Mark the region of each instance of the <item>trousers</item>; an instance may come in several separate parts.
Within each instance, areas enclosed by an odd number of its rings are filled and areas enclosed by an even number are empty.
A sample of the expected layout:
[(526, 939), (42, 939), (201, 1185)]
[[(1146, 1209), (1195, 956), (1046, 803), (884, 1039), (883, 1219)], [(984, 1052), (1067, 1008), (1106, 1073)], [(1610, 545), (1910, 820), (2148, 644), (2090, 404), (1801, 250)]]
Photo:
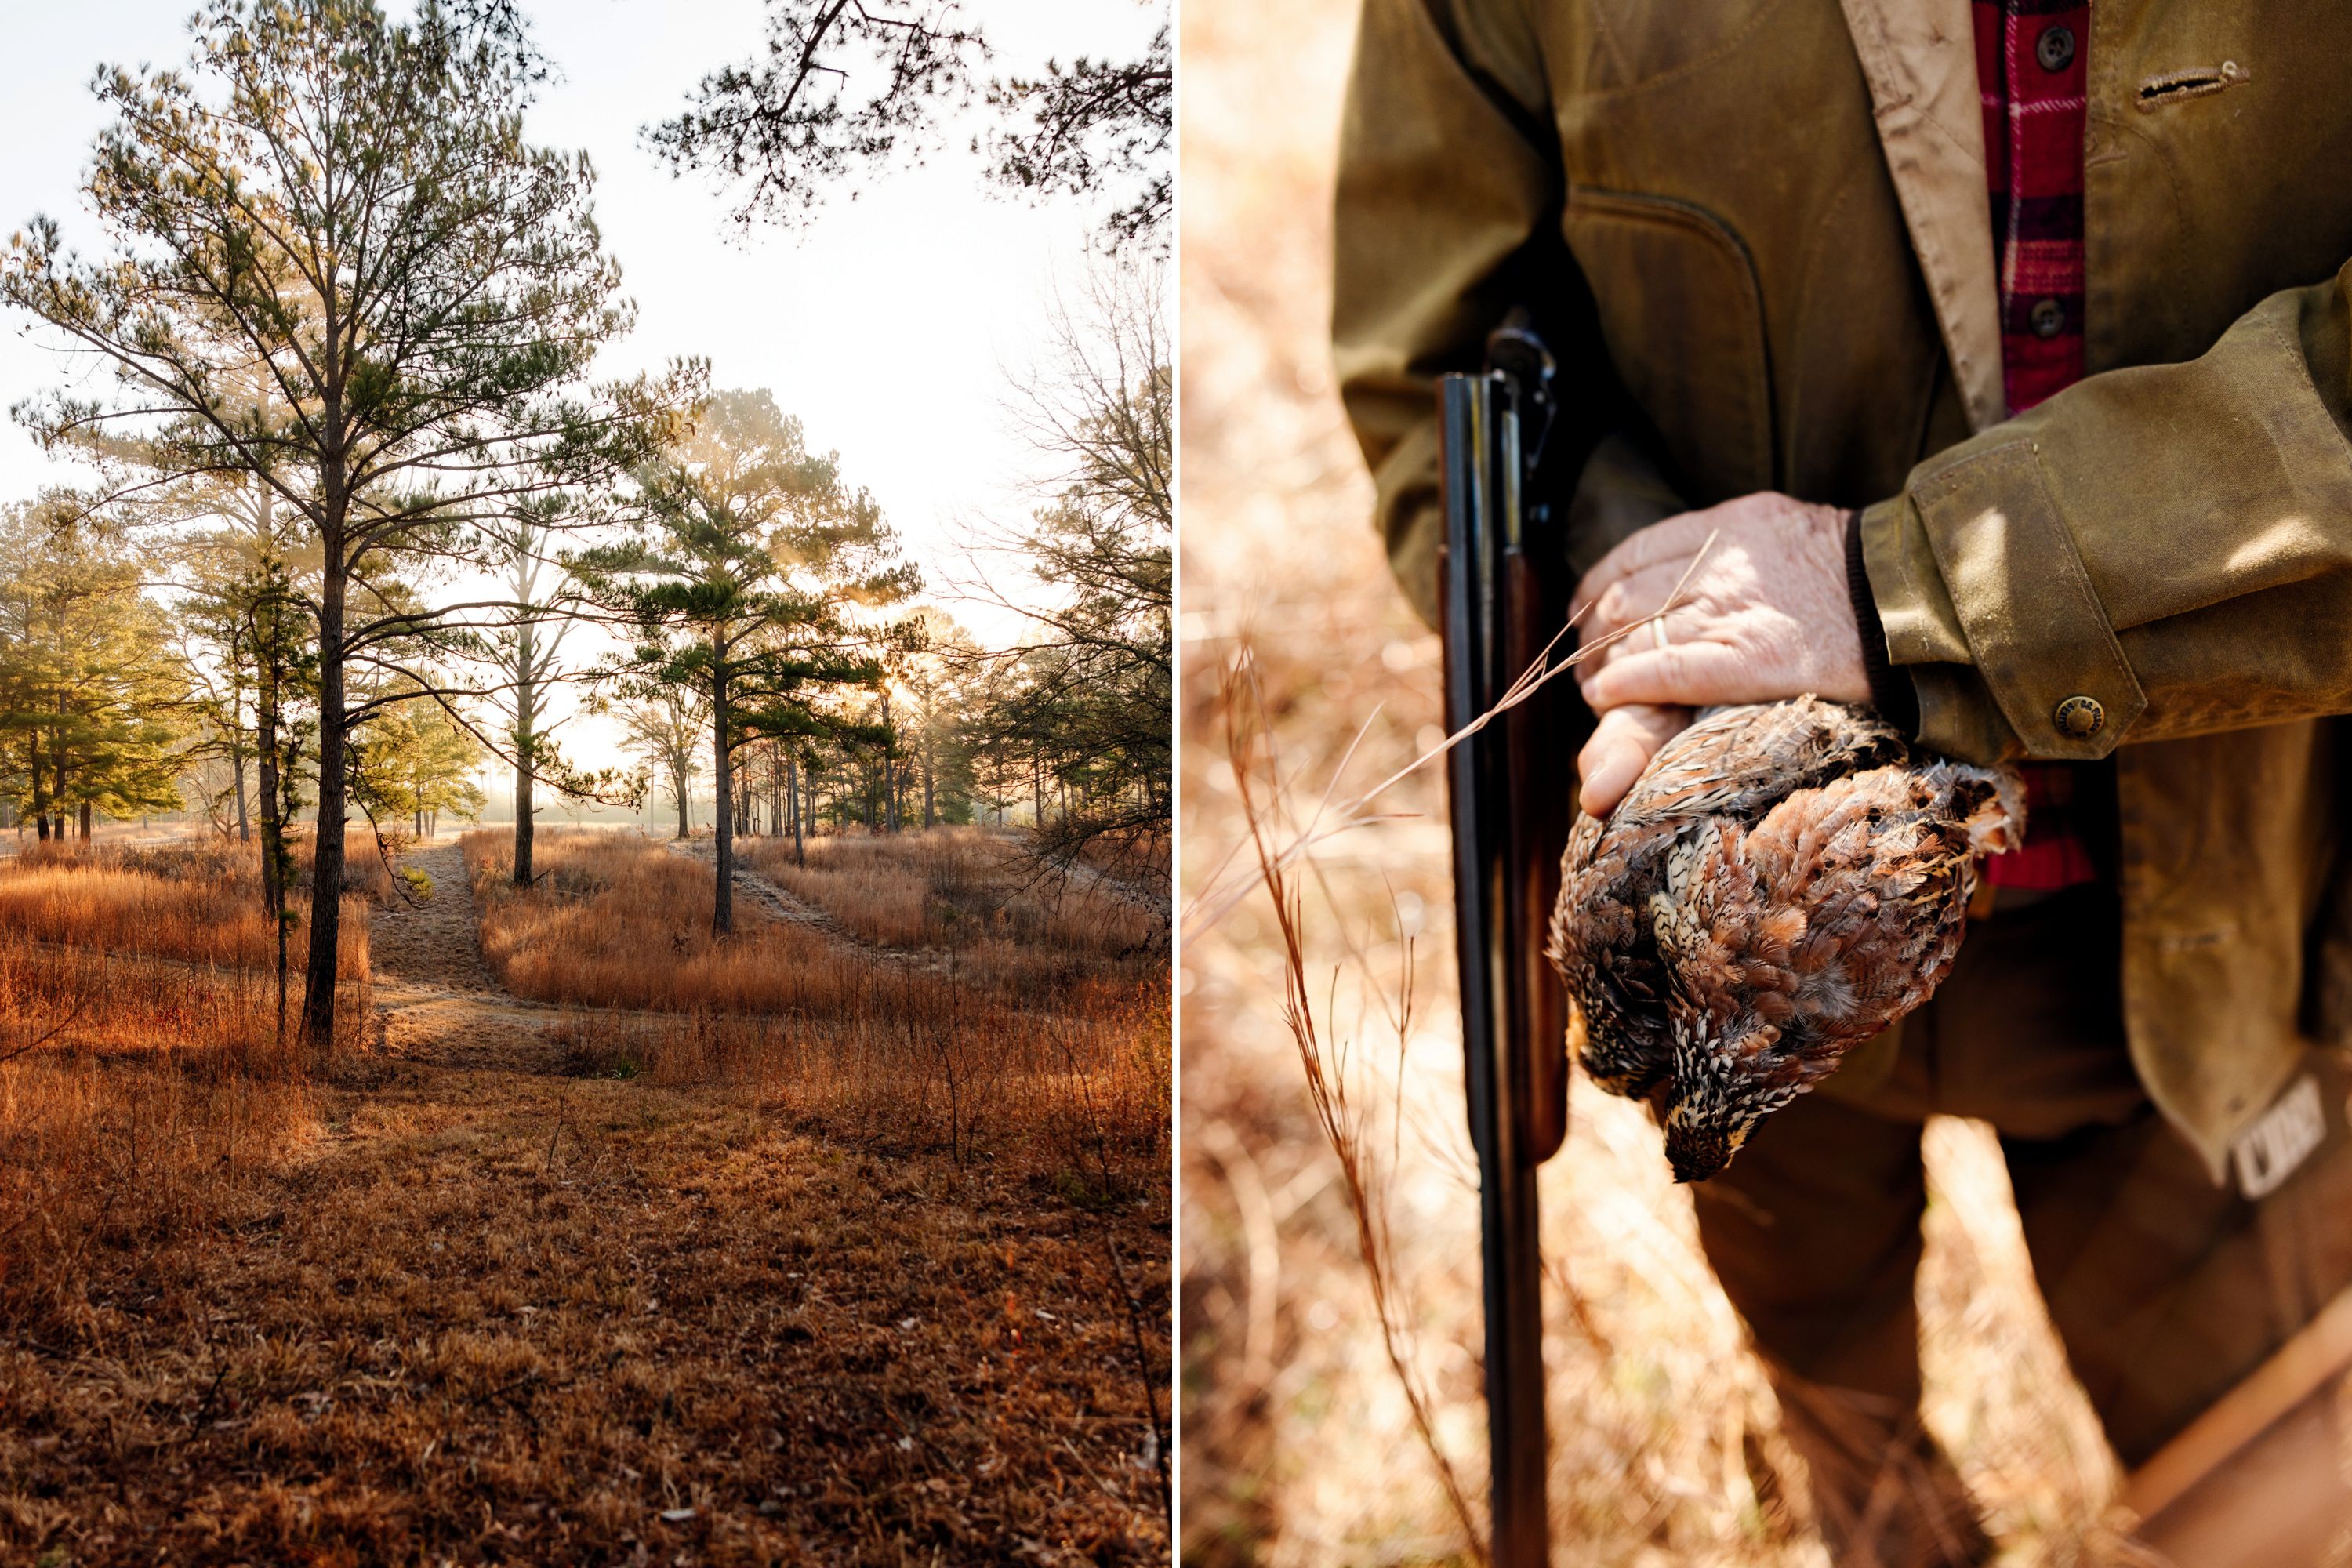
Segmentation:
[(2352, 1075), (2334, 1054), (2316, 1050), (2293, 1086), (2300, 1131), (2273, 1155), (2294, 1156), (2292, 1169), (2257, 1200), (2221, 1184), (2156, 1111), (2131, 1067), (2120, 1009), (2119, 910), (2113, 891), (2093, 883), (1973, 922), (1952, 971), (1934, 998), (1820, 1087), (1767, 1121), (1725, 1173), (1694, 1190), (1706, 1254), (1765, 1362), (1792, 1443), (1806, 1461), (1819, 1523), (1840, 1568), (1892, 1568), (1980, 1563), (1991, 1554), (1963, 1483), (1919, 1423), (1920, 1363), (1914, 1283), (1927, 1201), (1920, 1134), (1931, 1114), (1981, 1119), (1999, 1134), (2037, 1283), (2073, 1368), (2124, 1466), (2137, 1467), (2245, 1376), (2352, 1280), (2352, 1138), (2345, 1115)]

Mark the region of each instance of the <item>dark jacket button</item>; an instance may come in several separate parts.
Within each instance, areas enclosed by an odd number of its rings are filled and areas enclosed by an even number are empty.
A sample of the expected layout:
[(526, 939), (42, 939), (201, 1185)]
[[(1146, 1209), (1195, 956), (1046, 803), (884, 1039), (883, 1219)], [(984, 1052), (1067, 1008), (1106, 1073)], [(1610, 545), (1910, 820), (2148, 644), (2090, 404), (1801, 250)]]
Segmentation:
[(2065, 326), (2065, 312), (2063, 304), (2055, 298), (2046, 298), (2035, 302), (2029, 313), (2029, 323), (2035, 335), (2046, 339), (2055, 337)]
[(2053, 73), (2063, 71), (2074, 58), (2076, 48), (2074, 34), (2071, 28), (2063, 25), (2054, 24), (2042, 31), (2036, 45), (2036, 56), (2041, 67)]
[(2062, 700), (2054, 710), (2053, 721), (2060, 732), (2071, 738), (2086, 739), (2096, 734), (2105, 725), (2105, 714), (2102, 703), (2086, 695), (2075, 695)]

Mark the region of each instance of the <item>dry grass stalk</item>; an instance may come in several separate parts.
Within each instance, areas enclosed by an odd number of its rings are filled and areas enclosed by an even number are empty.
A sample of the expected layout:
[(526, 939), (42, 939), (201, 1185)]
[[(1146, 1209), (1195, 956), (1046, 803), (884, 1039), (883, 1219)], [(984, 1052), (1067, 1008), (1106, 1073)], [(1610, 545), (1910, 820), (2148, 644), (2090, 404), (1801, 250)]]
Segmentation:
[[(1337, 1160), (1385, 1353), (1411, 1412), (1413, 1426), (1470, 1550), (1481, 1563), (1489, 1561), (1488, 1546), (1461, 1477), (1437, 1434), (1430, 1398), (1405, 1347), (1406, 1318), (1393, 1259), (1386, 1180), (1366, 1140), (1364, 1121), (1350, 1101), (1344, 1044), (1327, 1045), (1317, 1017), (1302, 929), (1303, 900), (1286, 868), (1294, 856), (1278, 847), (1276, 836), (1285, 816), (1284, 789), (1274, 737), (1245, 646), (1229, 665), (1222, 690), (1226, 742), (1243, 815), (1278, 933), (1285, 982), (1284, 1021), (1294, 1040), (1318, 1121)], [(1400, 1050), (1410, 1035), (1411, 998), (1409, 986), (1398, 1010)], [(1289, 839), (1295, 845), (1311, 834), (1310, 827)]]
[[(1689, 580), (1714, 548), (1719, 533), (1710, 531), (1654, 616), (1583, 643), (1555, 664), (1551, 654), (1581, 619), (1583, 609), (1565, 622), (1494, 704), (1405, 764), (1336, 808), (1329, 804), (1340, 780), (1374, 721), (1369, 717), (1344, 752), (1313, 813), (1273, 854), (1277, 865), (1286, 867), (1330, 838), (1395, 817), (1395, 814), (1373, 814), (1369, 808), (1379, 797), (1441, 758), (1604, 647), (1663, 618), (1682, 605)], [(1187, 914), (1186, 936), (1193, 938), (1213, 926), (1250, 889), (1247, 873), (1229, 880), (1222, 866)], [(1241, 657), (1249, 658), (1245, 642)]]

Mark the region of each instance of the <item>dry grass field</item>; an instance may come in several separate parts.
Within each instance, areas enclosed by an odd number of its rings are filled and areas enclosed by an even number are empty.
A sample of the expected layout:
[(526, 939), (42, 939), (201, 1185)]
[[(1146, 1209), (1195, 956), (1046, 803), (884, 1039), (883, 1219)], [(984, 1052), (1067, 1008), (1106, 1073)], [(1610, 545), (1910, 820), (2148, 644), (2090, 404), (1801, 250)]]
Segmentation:
[[(232, 969), (263, 969), (275, 963), (276, 934), (261, 903), (261, 863), (255, 847), (205, 843), (194, 846), (127, 848), (101, 847), (85, 857), (69, 847), (41, 846), (0, 864), (0, 930), (24, 940), (112, 952), (137, 953)], [(341, 973), (347, 982), (365, 979), (369, 904), (394, 897), (392, 883), (373, 842), (363, 833), (354, 837), (346, 879)], [(306, 909), (310, 866), (305, 839), (296, 872), (297, 910)], [(299, 970), (304, 951), (298, 940), (290, 947), (290, 963)]]
[(749, 869), (739, 874), (735, 933), (722, 942), (709, 933), (709, 858), (624, 832), (542, 833), (537, 856), (543, 879), (528, 893), (511, 888), (509, 847), (497, 833), (473, 832), (463, 840), (488, 967), (514, 995), (575, 1007), (631, 1010), (559, 1028), (565, 1045), (586, 1068), (675, 1084), (730, 1083), (877, 1137), (938, 1148), (960, 1162), (1000, 1135), (1041, 1136), (1055, 1147), (1053, 1181), (1071, 1191), (1164, 1188), (1171, 1071), (1164, 949), (1148, 941), (1151, 916), (1112, 892), (1069, 890), (1073, 905), (1118, 905), (1129, 942), (1040, 920), (1026, 939), (1003, 931), (961, 946), (899, 952), (861, 935), (861, 915), (920, 895), (942, 865), (976, 859), (965, 908), (1045, 898), (1011, 845), (950, 831), (815, 845), (812, 863), (832, 862), (817, 901), (783, 892)]
[[(546, 835), (548, 879), (518, 896), (487, 840), (412, 848), (433, 896), (372, 902), (369, 979), (352, 989), (353, 1038), (323, 1068), (275, 1049), (272, 993), (257, 969), (133, 955), (94, 923), (0, 944), (0, 1563), (116, 1563), (1147, 1562), (1166, 1557), (1168, 1008), (1144, 962), (1066, 956), (1066, 983), (1016, 1008), (932, 962), (893, 959), (811, 921), (757, 911), (731, 944), (708, 942), (709, 865), (620, 834)], [(763, 992), (750, 976), (771, 968), (857, 977)], [(639, 941), (636, 967), (690, 977), (632, 991), (615, 954)], [(109, 865), (36, 869), (97, 886), (126, 874)], [(530, 967), (542, 942), (575, 958), (571, 971)]]
[[(1276, 748), (1246, 760), (1281, 770), (1295, 826), (1309, 816), (1352, 744), (1344, 779), (1363, 789), (1438, 739), (1437, 646), (1391, 589), (1369, 521), (1370, 489), (1333, 396), (1325, 337), (1330, 168), (1354, 8), (1347, 0), (1276, 7), (1202, 0), (1184, 10), (1184, 624), (1183, 877), (1189, 900), (1232, 871), (1247, 837), (1223, 732), (1221, 673), (1246, 645)], [(1338, 1164), (1316, 1121), (1284, 1012), (1286, 978), (1271, 910), (1258, 893), (1182, 949), (1184, 1555), (1206, 1564), (1461, 1562), (1470, 1556), (1384, 1348)], [(1578, 1564), (1819, 1564), (1826, 1560), (1799, 1506), (1771, 1397), (1696, 1247), (1687, 1196), (1668, 1183), (1654, 1130), (1626, 1103), (1580, 1093), (1567, 1147), (1543, 1173), (1555, 1560)], [(1400, 817), (1328, 839), (1301, 876), (1311, 996), (1370, 1155), (1388, 1231), (1399, 1350), (1431, 1413), (1438, 1447), (1484, 1507), (1475, 1179), (1461, 1100), (1441, 780), (1423, 773), (1379, 803)], [(2012, 1564), (2105, 1561), (2115, 1468), (2038, 1304), (1996, 1149), (1983, 1128), (1952, 1121), (1930, 1129), (1927, 1258), (1920, 1284), (1930, 1420), (1975, 1488)]]
[(1024, 946), (1084, 958), (1121, 959), (1154, 952), (1165, 942), (1165, 925), (1155, 911), (1107, 879), (1078, 881), (1039, 874), (1019, 858), (1016, 841), (973, 828), (946, 828), (921, 835), (910, 855), (885, 837), (856, 836), (813, 840), (806, 847), (804, 865), (786, 839), (758, 837), (740, 846), (750, 866), (771, 882), (821, 909), (866, 942), (898, 949), (976, 949), (993, 943)]

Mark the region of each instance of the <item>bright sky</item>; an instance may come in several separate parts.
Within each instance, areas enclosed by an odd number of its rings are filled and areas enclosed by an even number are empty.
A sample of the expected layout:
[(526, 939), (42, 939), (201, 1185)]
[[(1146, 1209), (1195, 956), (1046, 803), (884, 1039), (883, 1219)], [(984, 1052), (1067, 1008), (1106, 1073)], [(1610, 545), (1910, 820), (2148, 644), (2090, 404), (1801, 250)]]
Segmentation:
[[(760, 0), (525, 0), (539, 42), (561, 70), (528, 122), (541, 143), (587, 150), (598, 173), (597, 218), (640, 311), (636, 334), (610, 352), (599, 371), (618, 374), (691, 353), (709, 358), (713, 386), (769, 386), (785, 411), (801, 415), (813, 447), (839, 449), (846, 477), (874, 491), (930, 582), (939, 583), (965, 520), (1023, 517), (1037, 467), (1007, 416), (1005, 375), (1034, 363), (1055, 277), (1076, 280), (1098, 215), (1066, 200), (1041, 206), (991, 194), (956, 130), (926, 167), (889, 174), (798, 230), (737, 230), (725, 198), (698, 176), (674, 180), (638, 142), (638, 129), (672, 112), (705, 70), (751, 56), (763, 38)], [(102, 116), (88, 88), (98, 63), (183, 65), (191, 0), (104, 0), (103, 4), (37, 6), (9, 0), (10, 89), (0, 101), (0, 235), (41, 213), (57, 218), (70, 243), (97, 239), (78, 188)], [(1047, 55), (1138, 53), (1156, 24), (1157, 9), (1108, 0), (1024, 0), (983, 8), (999, 72), (1034, 67)], [(0, 313), (0, 405), (57, 384), (68, 368), (14, 312)], [(24, 498), (58, 477), (13, 419), (0, 428), (0, 501)], [(1014, 636), (1010, 618), (975, 605), (945, 605), (985, 641)]]

